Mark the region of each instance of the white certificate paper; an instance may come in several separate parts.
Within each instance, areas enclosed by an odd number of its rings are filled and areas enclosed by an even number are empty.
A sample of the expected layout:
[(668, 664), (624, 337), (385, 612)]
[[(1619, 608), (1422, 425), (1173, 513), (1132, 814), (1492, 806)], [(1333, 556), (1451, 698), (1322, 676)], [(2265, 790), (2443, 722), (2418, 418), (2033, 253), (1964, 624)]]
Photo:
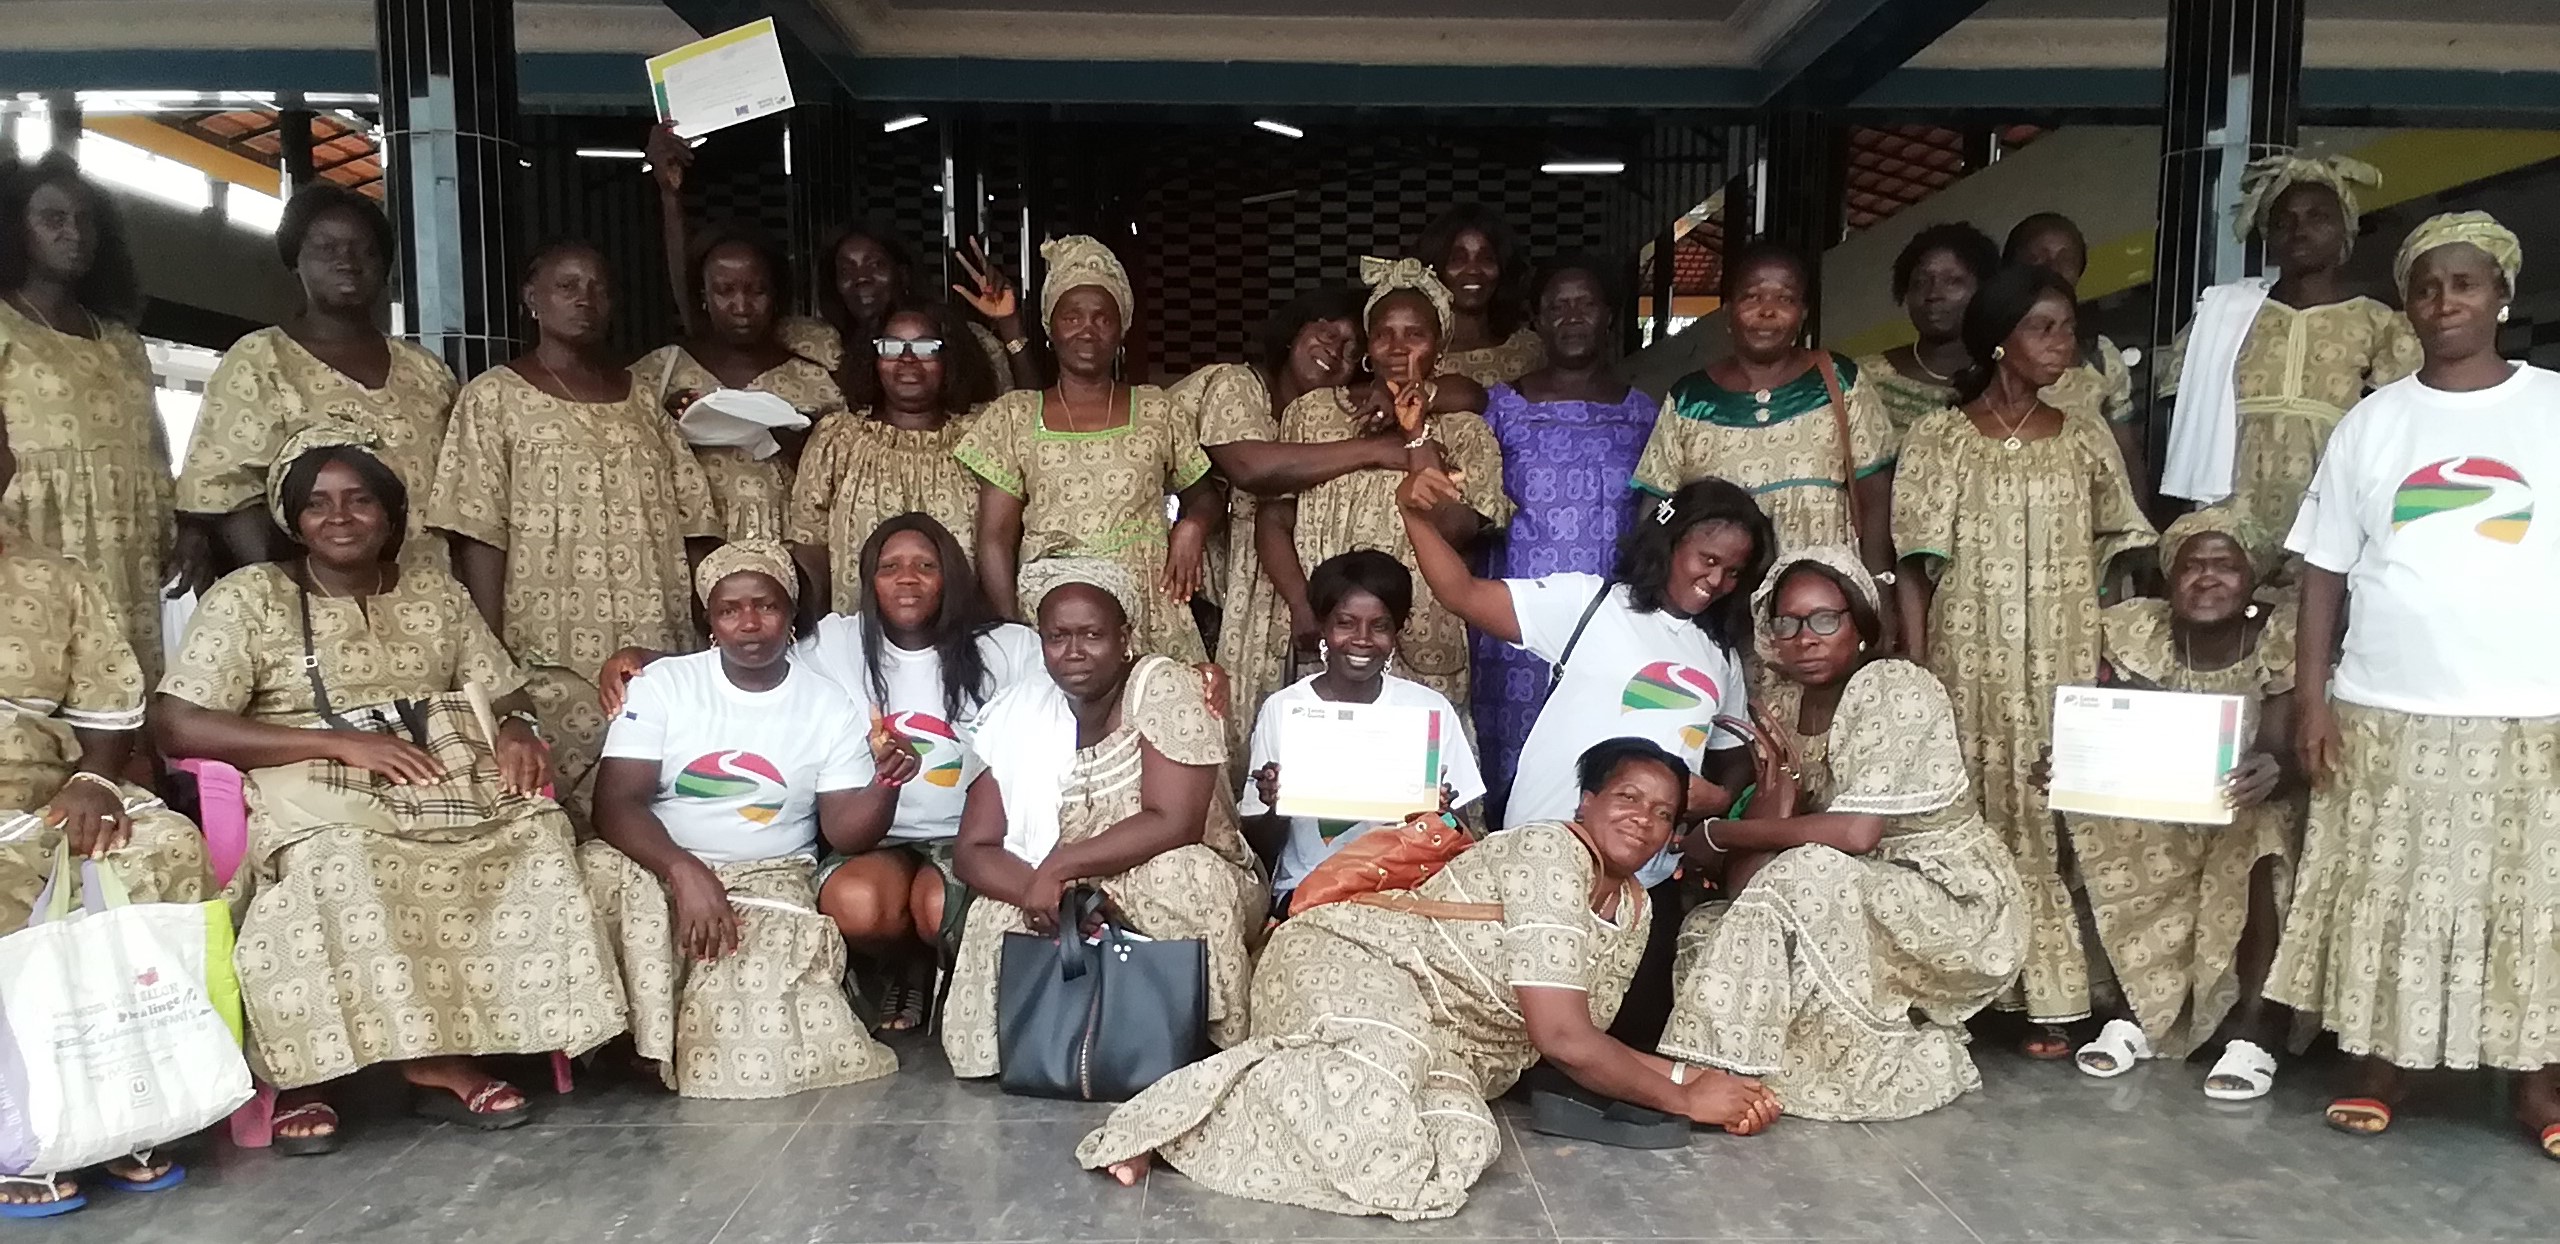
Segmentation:
[(674, 122), (676, 135), (689, 138), (791, 108), (795, 103), (772, 18), (767, 17), (647, 59), (646, 65), (659, 120)]
[(1435, 811), (1440, 807), (1441, 761), (1440, 714), (1427, 707), (1320, 702), (1283, 705), (1277, 755), (1281, 776), (1275, 811), (1283, 816), (1356, 821), (1395, 821), (1417, 812)]
[(2230, 825), (2234, 814), (2223, 798), (2224, 782), (2239, 762), (2245, 704), (2237, 696), (2062, 685), (2055, 690), (2049, 807), (2056, 811), (2200, 825)]

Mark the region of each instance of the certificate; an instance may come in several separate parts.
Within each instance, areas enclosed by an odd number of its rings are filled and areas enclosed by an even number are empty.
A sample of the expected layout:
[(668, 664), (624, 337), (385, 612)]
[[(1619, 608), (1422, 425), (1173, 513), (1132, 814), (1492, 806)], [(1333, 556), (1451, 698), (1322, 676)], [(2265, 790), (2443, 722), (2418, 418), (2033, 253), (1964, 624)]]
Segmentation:
[(1283, 816), (1352, 821), (1395, 821), (1417, 812), (1437, 811), (1441, 801), (1441, 714), (1427, 707), (1321, 702), (1282, 705), (1277, 754), (1281, 774), (1275, 811)]
[(2055, 689), (2049, 805), (2055, 811), (2202, 825), (2230, 825), (2234, 813), (2224, 800), (2224, 783), (2239, 761), (2245, 705), (2239, 696), (2061, 685)]
[(770, 16), (647, 59), (646, 65), (659, 120), (674, 122), (676, 135), (687, 139), (793, 107), (794, 100), (773, 21)]

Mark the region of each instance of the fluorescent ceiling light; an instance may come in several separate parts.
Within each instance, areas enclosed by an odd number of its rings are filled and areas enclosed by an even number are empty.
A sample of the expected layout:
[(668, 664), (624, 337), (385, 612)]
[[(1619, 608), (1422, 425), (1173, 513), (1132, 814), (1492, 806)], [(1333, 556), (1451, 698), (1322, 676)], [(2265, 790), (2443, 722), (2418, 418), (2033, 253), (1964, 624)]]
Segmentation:
[(1622, 160), (1555, 160), (1540, 165), (1540, 171), (1547, 174), (1578, 174), (1611, 175), (1624, 173), (1626, 166)]
[(1241, 205), (1255, 205), (1292, 199), (1299, 193), (1295, 188), (1262, 193), (1245, 197), (1239, 201)]
[(1269, 118), (1252, 121), (1253, 126), (1263, 131), (1291, 139), (1300, 139), (1304, 137), (1304, 130), (1299, 127)]
[(573, 153), (580, 158), (642, 160), (646, 159), (646, 153), (639, 149), (623, 148), (580, 147)]
[(881, 128), (883, 133), (894, 133), (926, 123), (929, 118), (925, 114), (913, 113), (897, 117), (883, 123)]

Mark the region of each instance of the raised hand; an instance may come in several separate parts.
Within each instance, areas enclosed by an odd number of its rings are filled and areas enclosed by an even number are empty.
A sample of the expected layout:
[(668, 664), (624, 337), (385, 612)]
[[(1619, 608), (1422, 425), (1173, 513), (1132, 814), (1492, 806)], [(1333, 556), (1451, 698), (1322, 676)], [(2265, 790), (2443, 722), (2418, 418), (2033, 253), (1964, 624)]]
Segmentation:
[(645, 148), (651, 175), (663, 195), (680, 195), (685, 174), (693, 159), (692, 150), (684, 139), (676, 135), (673, 122), (662, 122), (651, 129)]
[(956, 283), (950, 288), (990, 323), (1015, 320), (1019, 313), (1019, 300), (1016, 287), (1008, 274), (990, 258), (978, 237), (967, 238), (966, 249), (954, 248), (953, 255), (969, 278), (968, 284)]

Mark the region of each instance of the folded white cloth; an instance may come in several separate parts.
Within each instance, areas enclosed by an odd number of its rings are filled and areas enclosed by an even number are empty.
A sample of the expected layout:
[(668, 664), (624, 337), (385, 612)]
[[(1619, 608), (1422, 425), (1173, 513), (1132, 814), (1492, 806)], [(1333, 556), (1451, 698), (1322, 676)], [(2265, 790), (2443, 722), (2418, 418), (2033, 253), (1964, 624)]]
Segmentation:
[(2160, 490), (2167, 495), (2209, 503), (2231, 496), (2235, 469), (2237, 424), (2236, 365), (2253, 323), (2265, 303), (2272, 281), (2261, 276), (2208, 288), (2202, 295), (2189, 328)]
[(1070, 702), (1046, 672), (1008, 686), (987, 702), (975, 733), (976, 748), (998, 784), (1006, 815), (1005, 849), (1036, 867), (1057, 844), (1060, 831), (1058, 807), (1076, 756), (1076, 725)]

